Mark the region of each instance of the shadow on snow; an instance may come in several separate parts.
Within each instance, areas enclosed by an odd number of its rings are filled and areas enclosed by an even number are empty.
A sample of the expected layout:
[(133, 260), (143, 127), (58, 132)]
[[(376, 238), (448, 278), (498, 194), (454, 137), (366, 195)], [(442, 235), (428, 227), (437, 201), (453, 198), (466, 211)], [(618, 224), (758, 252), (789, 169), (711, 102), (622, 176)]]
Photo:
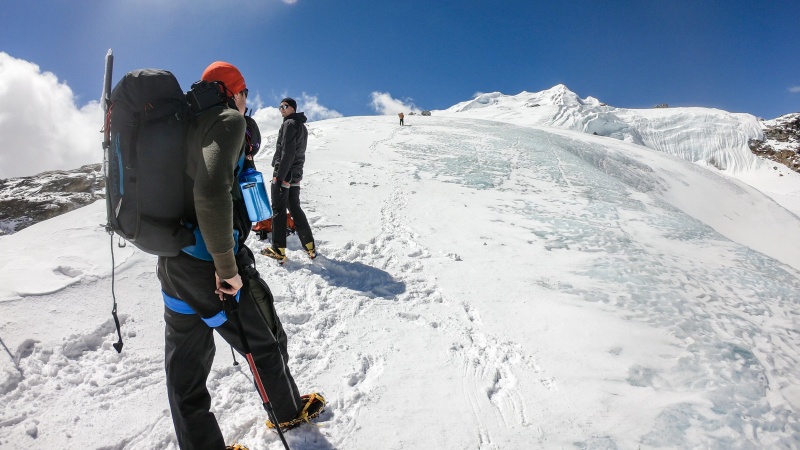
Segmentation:
[(406, 286), (405, 282), (395, 280), (389, 273), (377, 268), (358, 262), (341, 261), (324, 257), (320, 255), (313, 265), (303, 267), (320, 276), (332, 286), (341, 287), (364, 293), (370, 296), (391, 299), (405, 292)]

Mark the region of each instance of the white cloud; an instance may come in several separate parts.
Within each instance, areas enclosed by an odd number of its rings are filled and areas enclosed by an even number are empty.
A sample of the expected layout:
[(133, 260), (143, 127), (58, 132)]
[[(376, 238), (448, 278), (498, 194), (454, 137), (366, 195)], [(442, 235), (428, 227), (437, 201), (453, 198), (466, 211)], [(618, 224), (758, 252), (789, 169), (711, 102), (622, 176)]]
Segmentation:
[(296, 4), (298, 0), (282, 0), (283, 2), (283, 3), (287, 4), (292, 5)]
[[(30, 176), (49, 170), (71, 170), (86, 164), (102, 162), (103, 157), (101, 128), (103, 120), (102, 111), (98, 101), (93, 101), (82, 107), (78, 107), (72, 90), (64, 83), (60, 83), (53, 73), (41, 71), (37, 65), (0, 52), (0, 178)], [(276, 132), (283, 121), (277, 107), (263, 107), (264, 102), (257, 94), (249, 103), (256, 110), (253, 115), (264, 137)], [(342, 117), (340, 113), (320, 104), (317, 97), (303, 93), (297, 100), (299, 110), (305, 112), (310, 121)]]
[(334, 110), (332, 110), (320, 104), (317, 97), (303, 93), (300, 98), (295, 100), (298, 102), (298, 110), (303, 111), (310, 121), (315, 121), (342, 117), (342, 114)]
[(394, 115), (403, 112), (419, 112), (420, 110), (412, 101), (412, 99), (399, 100), (392, 97), (390, 93), (376, 92), (371, 93), (372, 100), (370, 105), (378, 114), (385, 115)]
[(41, 71), (37, 65), (0, 52), (0, 178), (34, 175), (43, 171), (61, 169), (75, 169), (81, 165), (102, 162), (102, 111), (97, 100), (81, 108), (77, 107), (73, 91), (64, 83), (60, 83), (53, 73)]
[[(253, 100), (248, 100), (254, 111), (252, 115), (256, 121), (262, 134), (265, 135), (278, 130), (282, 123), (283, 119), (277, 107), (263, 107), (264, 103), (259, 93)], [(298, 111), (303, 112), (310, 122), (328, 119), (343, 117), (339, 112), (328, 108), (320, 104), (317, 97), (302, 93), (301, 97), (295, 98), (298, 104)], [(278, 98), (284, 98), (289, 96), (285, 93)], [(276, 99), (275, 104), (279, 103)]]
[(264, 139), (268, 134), (276, 133), (281, 125), (283, 120), (278, 108), (274, 107), (265, 107), (263, 108), (256, 109), (252, 116), (257, 123), (262, 136), (262, 151), (265, 147), (265, 143)]
[(789, 92), (794, 93), (800, 93), (800, 86), (796, 86), (789, 88)]

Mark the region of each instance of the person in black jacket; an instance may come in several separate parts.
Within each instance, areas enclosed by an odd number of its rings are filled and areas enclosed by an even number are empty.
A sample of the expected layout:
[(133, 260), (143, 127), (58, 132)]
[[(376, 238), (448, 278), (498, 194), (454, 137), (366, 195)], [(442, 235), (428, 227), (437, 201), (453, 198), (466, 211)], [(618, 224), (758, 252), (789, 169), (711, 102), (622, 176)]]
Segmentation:
[(285, 98), (281, 101), (279, 109), (284, 120), (278, 135), (275, 153), (273, 159), (273, 176), (271, 192), (273, 214), (272, 246), (266, 248), (262, 251), (264, 255), (277, 260), (282, 264), (286, 261), (286, 239), (287, 207), (293, 217), (298, 236), (304, 249), (312, 260), (316, 257), (316, 248), (311, 229), (305, 214), (300, 205), (300, 182), (303, 177), (303, 169), (307, 144), (308, 131), (305, 125), (306, 119), (304, 113), (296, 111), (297, 107), (296, 101), (291, 98)]

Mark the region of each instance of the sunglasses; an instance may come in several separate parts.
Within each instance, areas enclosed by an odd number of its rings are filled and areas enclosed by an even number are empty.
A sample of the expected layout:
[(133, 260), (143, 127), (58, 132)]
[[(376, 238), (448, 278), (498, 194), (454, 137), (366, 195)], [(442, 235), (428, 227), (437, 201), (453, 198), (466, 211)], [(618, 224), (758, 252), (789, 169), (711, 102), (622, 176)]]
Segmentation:
[(239, 92), (246, 98), (247, 97), (248, 97), (249, 90), (246, 88)]
[(279, 107), (280, 110), (285, 110), (289, 108), (290, 106), (286, 104), (281, 104)]

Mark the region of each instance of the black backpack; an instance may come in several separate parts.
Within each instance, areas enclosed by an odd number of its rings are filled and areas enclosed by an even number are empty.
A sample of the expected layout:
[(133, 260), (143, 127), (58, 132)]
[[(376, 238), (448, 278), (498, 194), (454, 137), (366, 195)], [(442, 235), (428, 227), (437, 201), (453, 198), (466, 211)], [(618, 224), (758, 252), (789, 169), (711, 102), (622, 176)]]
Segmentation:
[(107, 215), (106, 231), (112, 235), (112, 296), (114, 300), (112, 312), (119, 339), (113, 346), (120, 353), (123, 346), (114, 288), (113, 233), (117, 234), (147, 253), (162, 256), (177, 256), (184, 247), (195, 244), (193, 228), (185, 223), (186, 204), (191, 194), (186, 174), (186, 136), (194, 117), (226, 101), (218, 82), (195, 82), (188, 93), (184, 93), (174, 75), (168, 71), (157, 69), (141, 69), (127, 73), (111, 91), (111, 82), (114, 54), (109, 50), (107, 55), (102, 100), (105, 115), (103, 144)]
[(118, 234), (145, 252), (161, 256), (177, 256), (183, 247), (196, 243), (193, 230), (184, 223), (187, 197), (185, 173), (186, 161), (186, 134), (193, 118), (212, 107), (224, 103), (225, 99), (220, 93), (218, 83), (196, 82), (185, 95), (173, 73), (158, 69), (141, 69), (127, 73), (111, 92), (106, 117), (107, 144), (106, 185), (107, 219), (109, 231)]
[(163, 256), (177, 256), (182, 248), (194, 243), (193, 232), (183, 225), (185, 196), (184, 189), (185, 183), (186, 135), (191, 117), (187, 98), (173, 74), (160, 69), (142, 69), (127, 73), (111, 92), (106, 128), (110, 145), (107, 150), (106, 181), (107, 220), (109, 228), (147, 253)]

